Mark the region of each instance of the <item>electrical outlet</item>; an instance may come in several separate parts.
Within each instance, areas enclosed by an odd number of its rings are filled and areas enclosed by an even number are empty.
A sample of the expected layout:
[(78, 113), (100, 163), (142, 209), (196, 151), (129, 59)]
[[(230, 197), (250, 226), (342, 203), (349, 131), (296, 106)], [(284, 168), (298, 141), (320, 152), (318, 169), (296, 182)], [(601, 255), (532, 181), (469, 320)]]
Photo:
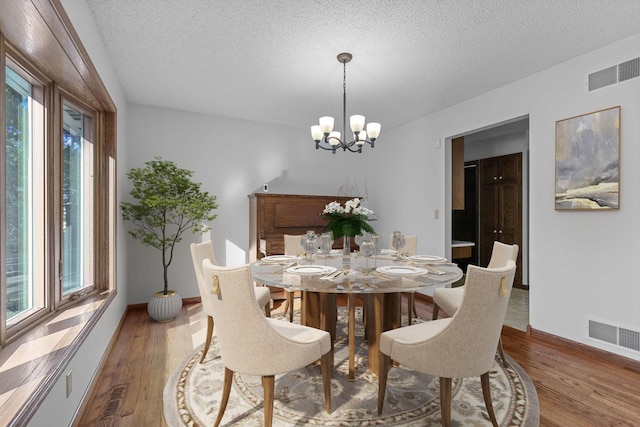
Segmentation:
[(70, 395), (72, 391), (72, 370), (71, 370), (67, 373), (66, 378), (66, 397), (68, 398)]

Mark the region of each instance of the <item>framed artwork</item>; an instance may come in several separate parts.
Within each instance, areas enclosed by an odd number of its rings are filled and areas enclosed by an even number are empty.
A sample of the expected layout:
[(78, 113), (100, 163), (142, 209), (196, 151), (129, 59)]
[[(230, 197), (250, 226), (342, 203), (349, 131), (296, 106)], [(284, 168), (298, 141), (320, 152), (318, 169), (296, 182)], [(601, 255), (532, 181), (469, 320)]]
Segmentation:
[(606, 210), (619, 209), (619, 194), (620, 132), (620, 106), (610, 108), (562, 120), (556, 121), (555, 170), (555, 210)]

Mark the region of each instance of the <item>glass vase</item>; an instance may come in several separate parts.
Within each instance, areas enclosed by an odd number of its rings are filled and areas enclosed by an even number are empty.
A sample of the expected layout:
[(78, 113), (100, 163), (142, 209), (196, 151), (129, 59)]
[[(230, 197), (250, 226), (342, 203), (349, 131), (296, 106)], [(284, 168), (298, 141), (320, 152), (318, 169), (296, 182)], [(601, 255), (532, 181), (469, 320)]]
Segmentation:
[(351, 253), (350, 246), (350, 238), (348, 235), (344, 235), (346, 236), (343, 236), (343, 257), (350, 257), (350, 251)]

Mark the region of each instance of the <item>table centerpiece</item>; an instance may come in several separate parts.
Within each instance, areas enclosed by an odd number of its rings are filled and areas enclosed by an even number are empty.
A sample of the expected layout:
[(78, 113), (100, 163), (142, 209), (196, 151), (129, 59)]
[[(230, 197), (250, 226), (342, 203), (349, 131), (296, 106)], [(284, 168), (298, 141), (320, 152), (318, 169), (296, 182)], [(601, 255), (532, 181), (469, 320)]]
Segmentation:
[(338, 201), (334, 201), (326, 205), (321, 215), (328, 221), (324, 228), (325, 232), (332, 231), (334, 238), (338, 238), (343, 237), (344, 241), (343, 251), (343, 255), (349, 256), (350, 252), (350, 238), (362, 233), (364, 231), (372, 234), (376, 232), (367, 221), (374, 220), (373, 216), (375, 212), (363, 206), (361, 198), (354, 198), (345, 202), (343, 207)]

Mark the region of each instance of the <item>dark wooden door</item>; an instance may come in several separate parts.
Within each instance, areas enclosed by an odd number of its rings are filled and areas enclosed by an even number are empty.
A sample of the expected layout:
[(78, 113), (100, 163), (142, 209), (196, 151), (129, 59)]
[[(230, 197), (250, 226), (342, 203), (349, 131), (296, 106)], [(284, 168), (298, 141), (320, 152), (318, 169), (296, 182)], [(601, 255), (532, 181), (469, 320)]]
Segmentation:
[(514, 280), (514, 286), (522, 287), (522, 267), (521, 263), (522, 241), (522, 153), (508, 155), (479, 160), (478, 164), (480, 180), (479, 193), (479, 256), (481, 265), (486, 266), (490, 259), (494, 240), (509, 244), (518, 244), (520, 248), (518, 256), (516, 276)]

